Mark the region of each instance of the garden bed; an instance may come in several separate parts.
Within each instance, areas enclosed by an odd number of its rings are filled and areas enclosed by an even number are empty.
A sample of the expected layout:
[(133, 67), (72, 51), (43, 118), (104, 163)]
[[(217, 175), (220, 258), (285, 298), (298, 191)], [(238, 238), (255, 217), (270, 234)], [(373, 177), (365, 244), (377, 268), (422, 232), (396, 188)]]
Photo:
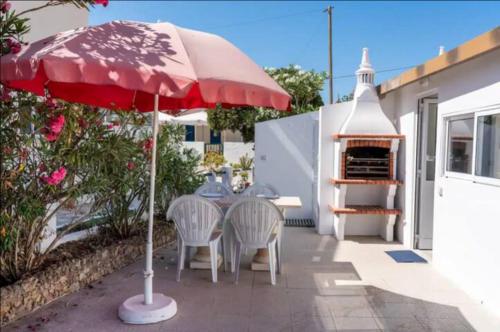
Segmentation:
[[(0, 288), (0, 326), (23, 316), (63, 296), (76, 291), (100, 279), (104, 276), (124, 267), (132, 263), (145, 254), (145, 235), (139, 235), (123, 240), (113, 242), (101, 236), (97, 235), (87, 239), (65, 243), (60, 246), (51, 253), (49, 258), (38, 271), (10, 285)], [(155, 227), (154, 240), (155, 249), (171, 243), (175, 238), (175, 231), (171, 224), (162, 223)]]

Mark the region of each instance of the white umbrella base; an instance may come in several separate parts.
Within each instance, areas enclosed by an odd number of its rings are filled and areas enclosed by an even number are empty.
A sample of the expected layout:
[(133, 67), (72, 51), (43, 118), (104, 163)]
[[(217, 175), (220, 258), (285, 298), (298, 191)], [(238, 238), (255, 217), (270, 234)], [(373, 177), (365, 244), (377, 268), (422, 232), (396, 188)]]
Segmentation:
[(118, 314), (121, 320), (129, 324), (150, 324), (170, 319), (177, 313), (177, 305), (174, 299), (166, 296), (160, 293), (153, 293), (153, 303), (149, 305), (144, 304), (144, 295), (142, 294), (131, 297), (124, 301), (120, 307)]

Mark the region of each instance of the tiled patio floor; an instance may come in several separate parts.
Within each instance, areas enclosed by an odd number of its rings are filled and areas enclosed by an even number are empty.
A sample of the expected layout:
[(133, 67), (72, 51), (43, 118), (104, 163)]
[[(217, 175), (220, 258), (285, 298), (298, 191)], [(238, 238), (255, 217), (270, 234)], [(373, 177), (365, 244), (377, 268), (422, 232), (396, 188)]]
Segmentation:
[(180, 284), (175, 281), (175, 252), (173, 248), (160, 250), (155, 257), (155, 291), (171, 295), (178, 302), (178, 314), (171, 320), (154, 325), (134, 326), (123, 324), (117, 317), (117, 309), (122, 301), (129, 296), (142, 292), (142, 262), (138, 262), (107, 277), (90, 287), (65, 297), (26, 317), (2, 329), (5, 332), (33, 330), (40, 331), (261, 331), (453, 331), (500, 331), (500, 320), (471, 299), (433, 269), (431, 264), (397, 264), (383, 251), (402, 248), (397, 244), (387, 244), (376, 238), (352, 238), (339, 243), (330, 236), (318, 236), (312, 229), (298, 228), (285, 228), (284, 270), (277, 286), (271, 287), (268, 272), (249, 272), (249, 254), (242, 267), (239, 285), (232, 284), (232, 274), (219, 271), (219, 284), (211, 284), (209, 271), (184, 270)]

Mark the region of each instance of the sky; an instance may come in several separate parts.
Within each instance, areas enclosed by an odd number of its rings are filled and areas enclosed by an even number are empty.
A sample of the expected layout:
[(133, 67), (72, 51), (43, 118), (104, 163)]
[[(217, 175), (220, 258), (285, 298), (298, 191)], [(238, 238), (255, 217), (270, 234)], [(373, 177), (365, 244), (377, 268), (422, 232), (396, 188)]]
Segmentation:
[[(375, 82), (380, 83), (402, 72), (407, 67), (418, 65), (438, 55), (439, 45), (449, 50), (475, 37), (500, 25), (500, 2), (403, 1), (254, 1), (124, 1), (111, 0), (107, 7), (97, 6), (90, 12), (90, 24), (95, 25), (114, 20), (130, 20), (148, 22), (166, 21), (184, 27), (218, 34), (233, 43), (260, 65), (266, 67), (280, 67), (295, 63), (308, 70), (328, 71), (328, 19), (323, 10), (329, 5), (333, 5), (333, 69), (335, 98), (350, 93), (355, 86), (354, 71), (358, 68), (362, 47), (368, 47), (372, 64), (377, 72)], [(324, 101), (327, 102), (327, 83), (322, 94)]]

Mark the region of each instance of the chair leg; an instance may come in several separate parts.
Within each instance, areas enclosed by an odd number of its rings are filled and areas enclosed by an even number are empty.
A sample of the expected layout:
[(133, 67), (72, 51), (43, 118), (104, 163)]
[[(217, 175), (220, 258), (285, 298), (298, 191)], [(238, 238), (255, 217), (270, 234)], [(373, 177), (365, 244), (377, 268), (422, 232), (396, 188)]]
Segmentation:
[(277, 274), (281, 274), (282, 264), (282, 259), (281, 255), (282, 247), (282, 239), (284, 226), (284, 222), (280, 222), (278, 230), (277, 243), (276, 249), (277, 248), (276, 254), (277, 268), (276, 266), (277, 272)]
[[(235, 272), (235, 268), (237, 265), (235, 260), (236, 258), (236, 250), (235, 250), (238, 242), (235, 240), (233, 236), (231, 236), (230, 244), (231, 262), (231, 272), (233, 273)], [(239, 264), (238, 265), (239, 267)]]
[(241, 254), (241, 243), (237, 241), (236, 242), (235, 255), (235, 259), (232, 261), (234, 262), (235, 276), (234, 282), (237, 283), (238, 283), (239, 277), (240, 264)]
[(217, 283), (218, 255), (218, 249), (217, 251), (218, 241), (216, 240), (209, 242), (211, 261), (211, 265), (212, 279), (213, 283)]
[[(277, 261), (276, 268), (277, 274), (281, 274), (281, 261), (282, 263), (281, 254), (281, 239), (279, 236), (278, 239), (276, 242), (276, 263)], [(280, 235), (281, 237), (281, 234)]]
[(226, 258), (224, 242), (224, 238), (221, 238), (220, 243), (221, 249), (221, 253), (223, 258), (224, 272), (226, 272), (227, 263), (226, 262)]
[(271, 242), (273, 243), (268, 244), (269, 258), (269, 265), (271, 277), (271, 284), (274, 285), (276, 284), (276, 242)]
[(185, 260), (185, 247), (181, 239), (178, 243), (179, 250), (178, 251), (178, 259), (177, 274), (176, 281), (178, 282), (180, 281), (181, 271), (182, 271)]
[(189, 267), (189, 263), (191, 258), (191, 247), (187, 246), (185, 246), (184, 260), (183, 261), (182, 270), (184, 270), (186, 265), (186, 263), (187, 263)]

